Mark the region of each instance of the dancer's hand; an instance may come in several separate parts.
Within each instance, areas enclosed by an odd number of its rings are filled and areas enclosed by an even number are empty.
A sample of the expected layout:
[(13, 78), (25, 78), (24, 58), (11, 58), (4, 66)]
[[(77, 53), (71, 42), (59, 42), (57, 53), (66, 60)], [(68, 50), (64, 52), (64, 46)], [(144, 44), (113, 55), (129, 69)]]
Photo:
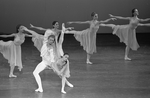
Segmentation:
[(72, 24), (74, 22), (67, 22), (67, 24)]
[(113, 21), (118, 19), (114, 18), (111, 18), (112, 21), (113, 19)]
[(33, 28), (34, 27), (31, 23), (30, 26), (30, 28)]
[(73, 30), (75, 28), (73, 27), (68, 27), (67, 30)]
[(109, 14), (110, 17), (115, 17), (111, 14)]

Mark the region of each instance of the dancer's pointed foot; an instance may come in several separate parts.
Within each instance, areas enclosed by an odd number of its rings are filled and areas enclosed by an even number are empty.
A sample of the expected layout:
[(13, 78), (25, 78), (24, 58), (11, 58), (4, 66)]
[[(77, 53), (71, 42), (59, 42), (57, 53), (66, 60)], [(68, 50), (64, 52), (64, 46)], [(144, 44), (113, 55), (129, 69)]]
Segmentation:
[(88, 64), (92, 64), (93, 63), (89, 61), (85, 62)]
[(61, 90), (61, 93), (65, 94), (67, 93), (63, 90)]
[(11, 74), (8, 76), (11, 78), (16, 78), (18, 76)]
[(128, 61), (131, 61), (131, 58), (125, 57), (124, 59)]
[(39, 89), (39, 88), (34, 91), (42, 93), (43, 91), (43, 89)]
[(72, 88), (73, 87), (75, 87), (70, 83), (68, 81), (67, 85)]

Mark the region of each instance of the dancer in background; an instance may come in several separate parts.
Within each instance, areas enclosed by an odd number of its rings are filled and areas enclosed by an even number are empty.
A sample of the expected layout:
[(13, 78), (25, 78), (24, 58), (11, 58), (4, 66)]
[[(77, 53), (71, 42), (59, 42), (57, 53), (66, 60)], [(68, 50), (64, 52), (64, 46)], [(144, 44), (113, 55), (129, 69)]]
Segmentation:
[[(98, 14), (94, 12), (93, 11), (91, 15), (92, 19), (91, 21), (79, 22), (81, 21), (69, 22), (67, 23), (70, 24), (74, 23), (81, 24), (88, 24), (91, 26), (87, 29), (82, 31), (78, 31), (75, 33), (74, 34), (75, 37), (77, 41), (79, 41), (81, 46), (83, 46), (83, 48), (86, 52), (87, 54), (87, 58), (86, 63), (88, 64), (92, 64), (92, 61), (91, 63), (90, 58), (92, 54), (97, 52), (96, 49), (96, 34), (99, 28), (99, 25), (100, 27), (102, 23), (105, 23), (111, 20), (114, 20), (114, 18), (112, 18), (102, 21), (98, 21)], [(76, 31), (72, 31), (69, 33), (73, 32), (72, 33)]]
[[(53, 21), (52, 24), (53, 28), (51, 30), (50, 28), (46, 29), (41, 27), (34, 26), (31, 24), (30, 23), (31, 28), (35, 28), (36, 29), (45, 31), (44, 38), (44, 42), (43, 40), (44, 44), (46, 40), (47, 42), (47, 37), (52, 34), (54, 34), (56, 38), (55, 37), (56, 41), (56, 44), (59, 39), (57, 38), (59, 37), (61, 32), (63, 31), (59, 29), (59, 22), (57, 21)], [(74, 29), (71, 27), (67, 27), (69, 28), (65, 28), (64, 34), (65, 32), (66, 31)]]
[(130, 60), (132, 59), (128, 57), (129, 53), (130, 48), (131, 49), (133, 50), (137, 50), (139, 47), (139, 45), (136, 38), (136, 28), (139, 26), (144, 26), (147, 24), (142, 24), (138, 22), (142, 22), (150, 20), (150, 18), (144, 19), (139, 19), (138, 17), (139, 13), (137, 9), (136, 8), (132, 10), (132, 17), (127, 17), (115, 16), (110, 14), (110, 17), (121, 19), (129, 20), (130, 21), (129, 24), (125, 25), (121, 25), (107, 24), (103, 24), (103, 26), (108, 26), (113, 28), (113, 34), (117, 35), (119, 37), (120, 41), (120, 42), (124, 42), (126, 46), (125, 50), (125, 54), (124, 59), (126, 60)]
[(7, 58), (9, 65), (10, 63), (10, 70), (9, 77), (17, 77), (17, 76), (13, 74), (15, 66), (18, 66), (19, 71), (21, 71), (22, 67), (23, 68), (22, 64), (21, 49), (21, 45), (25, 40), (25, 36), (31, 37), (30, 36), (30, 35), (23, 33), (24, 29), (24, 26), (23, 25), (19, 25), (15, 28), (17, 29), (17, 33), (9, 34), (11, 35), (0, 35), (0, 37), (14, 37), (14, 41), (8, 41), (6, 42), (1, 40), (0, 43), (0, 51), (3, 55), (6, 60)]
[(38, 89), (37, 89), (34, 91), (43, 92), (42, 84), (41, 83), (41, 79), (39, 75), (39, 73), (45, 69), (45, 68), (49, 67), (62, 78), (62, 87), (61, 92), (63, 93), (67, 93), (64, 90), (65, 82), (68, 86), (73, 87), (73, 85), (67, 81), (66, 77), (70, 77), (69, 65), (68, 65), (69, 63), (67, 59), (68, 59), (68, 55), (65, 55), (60, 58), (58, 58), (57, 51), (58, 53), (57, 48), (56, 42), (55, 35), (51, 35), (46, 38), (48, 38), (46, 42), (47, 43), (44, 43), (41, 49), (41, 52), (42, 62), (39, 63), (35, 69), (33, 73), (34, 76), (38, 85)]
[(53, 28), (51, 30), (50, 28), (46, 29), (41, 27), (34, 26), (31, 24), (30, 23), (31, 28), (34, 28), (40, 30), (45, 31), (44, 38), (44, 42), (47, 41), (47, 37), (52, 34), (50, 33), (53, 33), (54, 34), (56, 38), (55, 37), (56, 41), (57, 44), (57, 41), (58, 37), (61, 32), (61, 30), (59, 30), (59, 22), (57, 21), (53, 21), (52, 24)]

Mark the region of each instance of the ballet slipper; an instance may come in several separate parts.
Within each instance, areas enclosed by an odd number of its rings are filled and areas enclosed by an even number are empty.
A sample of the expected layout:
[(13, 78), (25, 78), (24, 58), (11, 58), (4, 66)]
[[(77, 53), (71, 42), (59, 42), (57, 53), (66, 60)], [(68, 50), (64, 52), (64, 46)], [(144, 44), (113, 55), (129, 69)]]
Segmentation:
[(93, 63), (89, 61), (85, 62), (88, 64), (92, 64)]
[(127, 57), (126, 57), (123, 59), (130, 61), (131, 59)]
[(65, 94), (67, 93), (63, 90), (61, 90), (61, 93)]
[(72, 88), (73, 87), (74, 87), (71, 83), (67, 83), (68, 86)]
[(11, 74), (8, 76), (11, 78), (16, 78), (18, 76)]
[(39, 89), (39, 88), (34, 91), (42, 93), (43, 91), (43, 89)]

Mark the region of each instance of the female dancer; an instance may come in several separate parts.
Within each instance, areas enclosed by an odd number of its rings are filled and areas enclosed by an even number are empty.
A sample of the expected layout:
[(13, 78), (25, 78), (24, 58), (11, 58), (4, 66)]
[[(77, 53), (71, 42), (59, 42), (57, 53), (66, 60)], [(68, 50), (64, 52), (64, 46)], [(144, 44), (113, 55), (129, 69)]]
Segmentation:
[(52, 34), (50, 33), (54, 33), (54, 34), (56, 38), (56, 42), (58, 38), (58, 37), (61, 32), (61, 30), (59, 30), (59, 25), (58, 21), (53, 21), (52, 24), (53, 28), (51, 29), (47, 29), (40, 27), (34, 26), (31, 24), (30, 23), (31, 28), (35, 28), (36, 29), (45, 31), (44, 38), (44, 43), (45, 41), (46, 39), (47, 41), (47, 37), (50, 35)]
[(67, 54), (65, 54), (59, 58), (56, 62), (56, 67), (60, 73), (60, 75), (59, 75), (62, 80), (62, 85), (61, 92), (65, 94), (66, 92), (65, 93), (64, 89), (66, 83), (69, 87), (73, 87), (73, 85), (65, 78), (69, 78), (70, 76), (69, 62), (68, 57), (69, 59), (69, 55)]
[(14, 37), (14, 41), (8, 41), (6, 42), (1, 40), (0, 43), (0, 52), (3, 54), (4, 58), (8, 60), (8, 63), (10, 63), (10, 70), (9, 77), (17, 77), (17, 76), (13, 74), (15, 66), (18, 66), (19, 71), (21, 71), (22, 67), (23, 68), (22, 64), (21, 49), (21, 45), (24, 41), (25, 40), (25, 36), (31, 37), (29, 36), (31, 35), (28, 35), (24, 33), (23, 34), (24, 26), (20, 25), (19, 24), (16, 28), (18, 33), (16, 33), (9, 35), (0, 35), (0, 37)]
[(67, 28), (65, 28), (65, 24), (63, 22), (62, 27), (62, 31), (61, 31), (59, 39), (57, 45), (57, 52), (58, 58), (56, 64), (57, 67), (60, 72), (61, 75), (60, 75), (62, 79), (62, 85), (61, 92), (65, 94), (66, 92), (65, 93), (64, 89), (66, 83), (69, 87), (73, 87), (73, 85), (65, 78), (69, 78), (70, 76), (69, 59), (68, 61), (69, 55), (68, 54), (64, 54), (62, 47), (62, 44), (64, 40), (64, 33), (68, 32), (66, 31), (73, 29), (71, 27)]
[(150, 20), (150, 18), (144, 19), (140, 19), (137, 17), (139, 14), (137, 9), (133, 9), (132, 12), (132, 17), (127, 17), (115, 16), (110, 14), (110, 17), (121, 19), (125, 19), (130, 21), (128, 25), (122, 25), (106, 24), (102, 25), (104, 26), (108, 26), (113, 28), (113, 34), (115, 34), (120, 38), (120, 42), (124, 42), (126, 45), (125, 51), (125, 55), (124, 59), (126, 60), (130, 60), (132, 59), (128, 57), (129, 52), (130, 48), (133, 50), (137, 50), (139, 47), (139, 45), (136, 38), (136, 34), (135, 29), (136, 31), (137, 26), (143, 26), (145, 25), (138, 22), (141, 22)]
[[(54, 34), (56, 38), (55, 37), (56, 41), (56, 44), (59, 39), (58, 38), (60, 34), (60, 33), (63, 31), (59, 29), (59, 22), (57, 21), (53, 21), (52, 24), (53, 28), (51, 29), (47, 29), (40, 27), (34, 26), (31, 24), (30, 23), (31, 28), (35, 28), (36, 29), (45, 31), (44, 38), (44, 44), (46, 40), (47, 42), (47, 37), (52, 34)], [(64, 32), (70, 30), (74, 29), (71, 27), (67, 27), (69, 28), (65, 28), (65, 31), (62, 32), (66, 33)], [(63, 23), (62, 25), (64, 25)]]
[[(65, 66), (63, 63), (64, 62), (59, 63), (60, 58), (59, 60), (57, 54), (57, 48), (56, 44), (55, 35), (50, 35), (47, 40), (46, 43), (44, 43), (41, 49), (41, 52), (42, 62), (38, 64), (33, 73), (34, 76), (38, 85), (38, 89), (37, 89), (34, 91), (43, 92), (42, 84), (41, 83), (41, 79), (39, 75), (39, 73), (45, 69), (45, 68), (49, 66), (52, 69), (60, 76), (62, 77), (62, 87), (61, 92), (63, 93), (67, 93), (64, 90), (65, 82), (68, 86), (73, 87), (73, 85), (67, 81), (66, 77), (69, 77), (70, 75), (69, 66), (67, 65), (68, 63), (65, 64)], [(64, 57), (63, 55), (62, 61), (65, 61), (66, 61), (68, 57), (66, 54)], [(59, 68), (58, 65), (64, 65), (64, 66), (61, 67), (63, 68)]]
[[(41, 27), (37, 27), (32, 25), (33, 24), (29, 24), (31, 25), (31, 28), (35, 28), (40, 30), (44, 30), (45, 32), (45, 34), (44, 35), (36, 33), (35, 31), (31, 30), (30, 30), (26, 28), (24, 30), (32, 34), (33, 35), (32, 38), (33, 43), (34, 41), (34, 46), (40, 51), (43, 44), (43, 42), (44, 44), (46, 40), (47, 42), (47, 37), (52, 34), (54, 34), (55, 35), (57, 40), (56, 40), (56, 44), (57, 42), (58, 41), (59, 41), (59, 40), (61, 38), (61, 40), (64, 38), (64, 33), (67, 31), (72, 29), (72, 27), (66, 28), (63, 29), (63, 33), (62, 30), (57, 29), (59, 28), (59, 24), (58, 21), (55, 21), (51, 24), (53, 24), (53, 29), (45, 29)], [(63, 22), (62, 27), (64, 27), (64, 23)], [(59, 39), (58, 38), (59, 35), (60, 36), (63, 36), (61, 37), (59, 37)], [(62, 43), (60, 45), (62, 49), (62, 44), (61, 46)], [(60, 41), (61, 42), (62, 42), (64, 41)], [(62, 35), (61, 33), (62, 31)]]
[(103, 23), (107, 22), (111, 20), (114, 20), (114, 18), (111, 18), (104, 21), (98, 21), (98, 14), (94, 12), (92, 12), (91, 17), (94, 18), (90, 21), (80, 22), (81, 21), (72, 22), (68, 22), (68, 24), (76, 23), (81, 24), (88, 24), (91, 26), (87, 29), (82, 31), (76, 31), (79, 32), (74, 34), (74, 35), (77, 41), (79, 41), (81, 46), (83, 46), (83, 48), (86, 52), (87, 54), (87, 58), (86, 63), (88, 64), (92, 64), (92, 62), (90, 60), (91, 55), (95, 52), (96, 54), (96, 34), (99, 28), (100, 25), (101, 27), (101, 23)]

